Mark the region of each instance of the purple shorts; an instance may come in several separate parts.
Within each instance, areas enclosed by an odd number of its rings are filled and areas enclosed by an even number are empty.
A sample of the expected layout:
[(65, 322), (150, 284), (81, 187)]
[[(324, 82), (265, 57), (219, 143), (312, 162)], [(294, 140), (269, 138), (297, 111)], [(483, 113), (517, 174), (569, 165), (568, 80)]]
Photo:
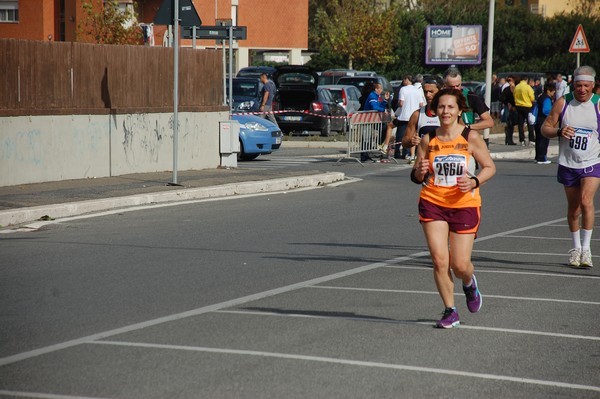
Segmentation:
[(600, 163), (586, 168), (581, 169), (569, 168), (562, 165), (558, 165), (557, 178), (558, 182), (568, 187), (576, 187), (580, 186), (580, 179), (590, 177), (600, 178)]
[(448, 223), (450, 231), (460, 234), (477, 234), (480, 223), (480, 207), (451, 208), (443, 207), (422, 199), (419, 200), (419, 215), (421, 224), (433, 221), (444, 221)]

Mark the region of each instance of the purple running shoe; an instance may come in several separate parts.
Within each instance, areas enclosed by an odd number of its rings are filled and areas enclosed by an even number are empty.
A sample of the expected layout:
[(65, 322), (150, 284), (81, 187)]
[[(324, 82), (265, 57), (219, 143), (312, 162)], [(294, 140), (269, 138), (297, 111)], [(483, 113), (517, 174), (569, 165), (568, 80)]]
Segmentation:
[(466, 298), (467, 307), (471, 313), (475, 313), (479, 311), (482, 305), (482, 296), (479, 290), (477, 284), (477, 280), (474, 274), (472, 277), (472, 285), (469, 287), (464, 287), (463, 285), (463, 290), (465, 294)]
[(460, 325), (459, 316), (457, 310), (454, 308), (447, 308), (444, 310), (443, 317), (436, 324), (436, 328), (444, 328), (446, 329), (455, 327)]

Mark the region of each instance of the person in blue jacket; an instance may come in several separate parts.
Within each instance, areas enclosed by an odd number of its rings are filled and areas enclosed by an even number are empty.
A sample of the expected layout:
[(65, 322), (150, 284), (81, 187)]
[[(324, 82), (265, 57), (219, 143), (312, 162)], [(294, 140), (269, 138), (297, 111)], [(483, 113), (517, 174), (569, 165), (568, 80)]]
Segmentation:
[(383, 90), (383, 86), (379, 83), (375, 83), (374, 89), (368, 96), (365, 102), (364, 109), (366, 111), (372, 111), (385, 112), (387, 108), (387, 104), (390, 97), (390, 93), (386, 92), (382, 98), (381, 94)]
[(550, 164), (551, 162), (547, 158), (547, 154), (549, 143), (549, 139), (545, 137), (541, 134), (541, 127), (547, 116), (549, 115), (553, 105), (556, 88), (553, 83), (546, 83), (544, 86), (543, 93), (537, 100), (537, 113), (535, 125), (536, 138), (535, 147), (535, 160), (537, 164)]
[[(390, 98), (390, 93), (386, 92), (382, 97), (381, 93), (383, 92), (383, 86), (379, 83), (375, 83), (373, 91), (368, 95), (365, 101), (363, 109), (365, 111), (371, 111), (386, 112), (389, 98)], [(365, 162), (369, 160), (372, 160), (367, 152), (361, 152), (361, 162)], [(379, 128), (380, 135), (382, 130), (380, 126)]]

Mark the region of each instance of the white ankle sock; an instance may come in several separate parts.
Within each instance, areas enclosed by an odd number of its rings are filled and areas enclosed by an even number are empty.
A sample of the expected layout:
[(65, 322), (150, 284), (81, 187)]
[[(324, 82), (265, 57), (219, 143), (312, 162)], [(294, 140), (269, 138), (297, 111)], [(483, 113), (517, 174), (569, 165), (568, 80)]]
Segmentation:
[(593, 230), (588, 230), (582, 229), (582, 249), (589, 250), (590, 248), (592, 234)]
[(580, 230), (578, 230), (574, 232), (571, 232), (572, 236), (573, 244), (573, 248), (581, 248), (581, 243)]

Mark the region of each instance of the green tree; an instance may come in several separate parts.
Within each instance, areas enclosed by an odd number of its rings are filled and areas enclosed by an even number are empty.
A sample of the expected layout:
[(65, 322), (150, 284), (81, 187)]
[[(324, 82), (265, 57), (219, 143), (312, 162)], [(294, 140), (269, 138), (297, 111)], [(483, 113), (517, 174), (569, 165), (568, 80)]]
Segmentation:
[(390, 51), (390, 44), (395, 30), (391, 20), (381, 8), (375, 7), (375, 0), (333, 0), (321, 2), (319, 5), (311, 4), (315, 15), (308, 19), (314, 22), (309, 34), (310, 42), (319, 46), (319, 50), (325, 54), (336, 59), (336, 63), (343, 62), (349, 68), (371, 69), (382, 66), (394, 61), (394, 56)]
[(118, 0), (83, 0), (82, 6), (85, 16), (82, 22), (78, 26), (78, 41), (91, 42), (101, 44), (143, 44), (143, 39), (142, 31), (135, 21), (137, 21), (137, 16), (135, 10), (128, 9), (121, 11)]
[[(309, 0), (309, 46), (320, 53), (310, 62), (313, 66), (322, 69), (347, 66), (351, 54), (353, 58), (353, 66), (358, 69), (372, 69), (394, 80), (406, 73), (441, 73), (448, 67), (425, 65), (425, 29), (427, 25), (482, 25), (482, 65), (461, 66), (461, 71), (466, 79), (481, 80), (485, 77), (485, 62), (487, 55), (488, 15), (489, 1), (453, 0), (442, 2), (435, 0), (390, 0), (390, 8), (383, 10), (373, 7), (374, 1), (355, 1), (357, 8), (351, 10), (345, 0)], [(567, 52), (578, 25), (583, 25), (592, 52), (581, 54), (581, 63), (598, 67), (600, 61), (600, 0), (570, 0), (577, 3), (573, 12), (560, 14), (547, 18), (532, 13), (517, 0), (511, 6), (497, 0), (494, 29), (493, 70), (497, 72), (523, 71), (571, 73), (576, 65), (576, 55)], [(372, 45), (377, 46), (379, 37), (388, 37), (378, 52), (364, 58), (356, 56), (361, 43), (352, 43), (357, 38), (366, 46)], [(370, 18), (369, 29), (357, 33), (356, 29), (365, 27), (360, 21)], [(370, 28), (384, 20), (385, 32)], [(376, 14), (381, 20), (374, 19)]]

